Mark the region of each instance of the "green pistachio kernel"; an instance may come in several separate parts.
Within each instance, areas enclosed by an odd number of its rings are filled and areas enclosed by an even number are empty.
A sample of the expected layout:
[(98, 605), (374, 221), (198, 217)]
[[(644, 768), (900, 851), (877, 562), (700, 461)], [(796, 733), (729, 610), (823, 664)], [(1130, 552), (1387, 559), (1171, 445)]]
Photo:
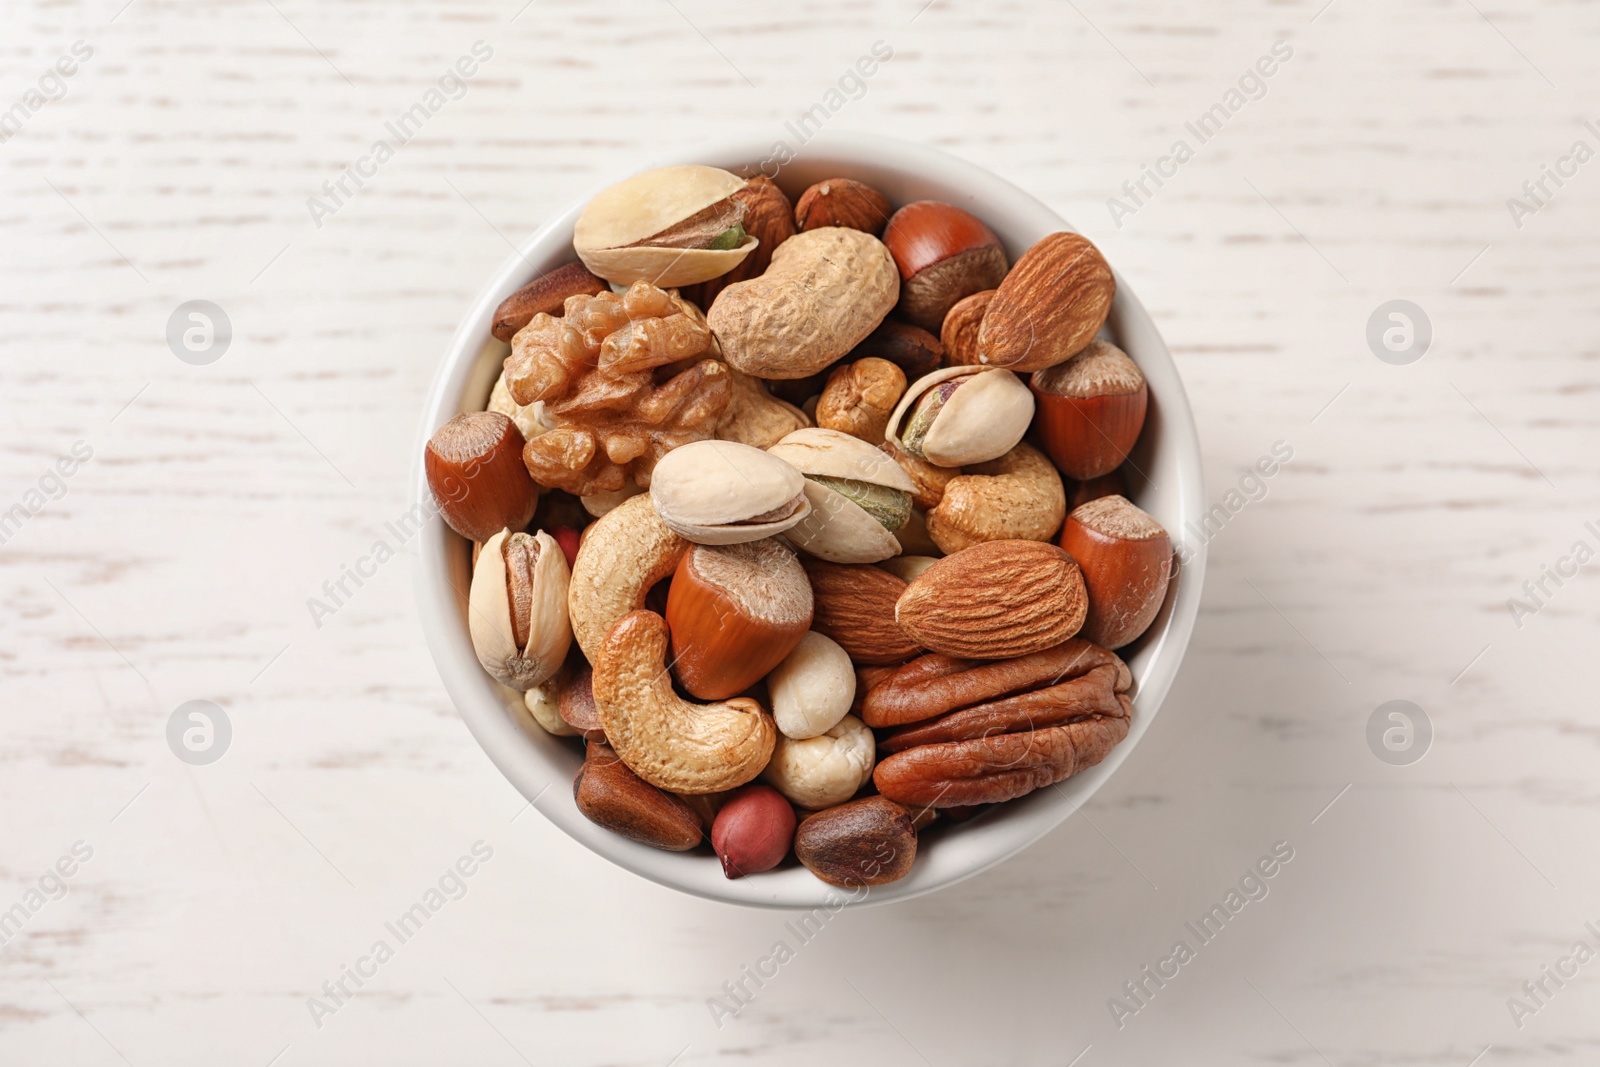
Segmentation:
[(968, 380), (969, 376), (960, 376), (935, 385), (917, 399), (901, 432), (901, 444), (905, 451), (917, 457), (923, 457), (923, 443), (935, 420), (949, 398), (961, 384)]
[(708, 248), (712, 250), (729, 250), (739, 248), (746, 236), (742, 224), (737, 223), (720, 234), (712, 241)]
[(842, 495), (865, 510), (886, 529), (892, 532), (899, 529), (909, 520), (912, 507), (912, 498), (911, 494), (886, 486), (850, 479), (809, 475), (814, 481)]

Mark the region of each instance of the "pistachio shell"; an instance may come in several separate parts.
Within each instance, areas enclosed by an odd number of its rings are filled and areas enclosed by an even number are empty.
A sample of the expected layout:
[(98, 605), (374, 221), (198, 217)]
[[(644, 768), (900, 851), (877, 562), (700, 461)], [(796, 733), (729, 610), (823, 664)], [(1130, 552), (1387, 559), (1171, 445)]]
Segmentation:
[(542, 530), (534, 536), (540, 547), (532, 578), (532, 602), (528, 640), (524, 648), (518, 649), (514, 636), (503, 546), (511, 531), (504, 530), (484, 544), (473, 572), (469, 596), (469, 631), (474, 649), (483, 668), (506, 686), (525, 692), (550, 678), (562, 665), (573, 638), (566, 604), (570, 577), (567, 559), (556, 541)]
[(592, 250), (615, 249), (642, 241), (732, 195), (746, 184), (745, 180), (723, 169), (700, 165), (685, 165), (660, 168), (639, 173), (600, 191), (589, 201), (575, 224), (573, 244), (580, 257)]
[(916, 492), (916, 486), (898, 463), (881, 450), (851, 435), (835, 430), (813, 427), (792, 431), (768, 450), (769, 454), (777, 456), (807, 475), (847, 479), (886, 487), (910, 494)]
[(981, 370), (974, 374), (972, 367), (958, 366), (934, 371), (911, 385), (890, 417), (886, 433), (889, 439), (901, 444), (901, 427), (918, 399), (930, 389), (952, 378), (968, 376), (944, 403), (922, 441), (922, 457), (938, 466), (955, 467), (994, 460), (1012, 449), (1024, 436), (1034, 414), (1034, 400), (1026, 385), (1011, 371), (999, 369)]
[(730, 544), (756, 540), (788, 530), (805, 519), (811, 507), (804, 499), (789, 513), (768, 522), (749, 522), (752, 518), (780, 511), (800, 496), (805, 485), (804, 475), (781, 459), (753, 447), (729, 441), (707, 440), (684, 445), (666, 454), (653, 470), (650, 490), (653, 503), (664, 524), (683, 537), (700, 544)]
[(828, 562), (856, 564), (875, 563), (900, 553), (900, 541), (868, 511), (838, 492), (816, 481), (807, 479), (804, 488), (810, 507), (809, 514), (787, 532), (786, 536), (791, 542), (811, 555)]
[(676, 288), (697, 284), (725, 274), (741, 263), (759, 244), (757, 238), (747, 235), (739, 247), (727, 250), (662, 248), (644, 246), (580, 251), (580, 257), (591, 272), (617, 285), (627, 286), (642, 280), (660, 288)]

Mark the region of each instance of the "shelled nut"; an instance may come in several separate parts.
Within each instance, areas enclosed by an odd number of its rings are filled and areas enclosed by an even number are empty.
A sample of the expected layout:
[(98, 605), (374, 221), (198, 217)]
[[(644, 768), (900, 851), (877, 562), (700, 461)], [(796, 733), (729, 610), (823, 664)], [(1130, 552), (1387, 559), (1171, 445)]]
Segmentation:
[(654, 612), (640, 610), (620, 618), (601, 643), (594, 666), (593, 690), (606, 736), (628, 767), (650, 784), (675, 793), (692, 794), (717, 792), (741, 786), (756, 777), (769, 761), (777, 733), (771, 718), (756, 701), (743, 697), (706, 704), (687, 702), (675, 693), (665, 665), (669, 641), (667, 622)]
[(982, 319), (997, 290), (987, 289), (970, 295), (957, 302), (946, 315), (940, 333), (940, 340), (945, 350), (948, 363), (952, 365), (980, 365), (982, 361), (979, 356), (978, 340)]
[(1088, 345), (1105, 322), (1115, 294), (1115, 281), (1109, 266), (1094, 244), (1077, 233), (1059, 232), (1040, 239), (1022, 255), (998, 287), (983, 316), (977, 344), (979, 363), (1021, 372), (1039, 370), (1064, 362)]
[(908, 585), (892, 574), (873, 566), (843, 565), (802, 558), (801, 562), (812, 584), (815, 607), (812, 628), (836, 641), (857, 664), (877, 665), (901, 663), (922, 651), (895, 622), (895, 604)]
[(791, 801), (802, 808), (819, 810), (848, 801), (870, 779), (875, 759), (875, 743), (872, 731), (857, 717), (846, 714), (823, 733), (798, 739), (780, 735), (763, 777)]
[(607, 282), (593, 274), (580, 262), (571, 262), (540, 275), (507, 297), (497, 308), (492, 318), (491, 334), (506, 343), (537, 314), (560, 315), (567, 296), (597, 294), (607, 289)]
[(1058, 546), (1033, 541), (1009, 540), (983, 542), (940, 560), (911, 583), (896, 601), (895, 618), (902, 629), (922, 647), (962, 658), (991, 659), (1019, 656), (1045, 649), (1078, 634), (1087, 612), (1087, 596), (1078, 564)]
[(727, 878), (733, 879), (770, 870), (783, 861), (790, 851), (796, 827), (796, 815), (788, 800), (772, 787), (764, 785), (748, 785), (732, 792), (716, 814), (711, 833), (711, 842)]
[(794, 848), (797, 858), (820, 879), (832, 885), (855, 888), (888, 884), (908, 874), (915, 859), (918, 841), (912, 818), (905, 808), (882, 796), (870, 796), (821, 811), (806, 818), (796, 832)]
[(848, 653), (831, 638), (817, 632), (807, 632), (766, 678), (772, 705), (772, 713), (781, 735), (798, 741), (826, 733), (848, 714), (855, 697), (855, 676)]
[(888, 419), (907, 387), (907, 376), (898, 366), (882, 358), (868, 357), (849, 363), (841, 363), (831, 372), (816, 406), (816, 422), (821, 427), (850, 434), (874, 446), (883, 441)]
[(937, 506), (927, 512), (928, 533), (944, 553), (953, 554), (980, 542), (1012, 539), (1048, 541), (1059, 531), (1066, 514), (1064, 489), (1061, 478), (1044, 454), (1023, 441), (1003, 456), (992, 461), (963, 468), (964, 473), (949, 480)]

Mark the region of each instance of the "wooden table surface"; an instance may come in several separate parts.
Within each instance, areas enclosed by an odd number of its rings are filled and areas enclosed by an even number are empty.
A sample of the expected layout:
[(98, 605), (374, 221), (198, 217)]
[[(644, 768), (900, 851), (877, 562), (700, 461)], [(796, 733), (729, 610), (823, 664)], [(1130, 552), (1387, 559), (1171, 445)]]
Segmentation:
[[(1594, 1064), (1600, 1054), (1600, 816), (1596, 550), (1600, 550), (1599, 351), (1600, 93), (1595, 5), (1565, 0), (1217, 0), (1209, 5), (878, 0), (757, 5), (707, 2), (174, 0), (19, 0), (0, 9), (0, 603), (0, 796), (0, 1062), (102, 1065), (903, 1063), (909, 1065)], [(741, 131), (799, 146), (788, 126), (820, 101), (830, 128), (889, 133), (976, 160), (1041, 197), (1096, 240), (1149, 306), (1180, 362), (1200, 426), (1210, 498), (1222, 505), (1195, 640), (1161, 718), (1130, 760), (1082, 813), (1002, 867), (915, 902), (845, 911), (804, 944), (774, 914), (715, 905), (648, 884), (589, 853), (530, 811), (475, 744), (447, 699), (422, 641), (405, 547), (326, 618), (307, 608), (404, 513), (421, 399), (456, 320), (509, 247), (604, 177), (687, 141)], [(225, 759), (191, 766), (168, 748), (168, 719), (191, 699), (221, 706), (233, 730)], [(230, 346), (206, 366), (175, 358), (167, 321), (188, 300), (212, 301), (233, 325)], [(1423, 309), (1433, 341), (1420, 361), (1395, 366), (1368, 344), (1368, 318), (1396, 298)], [(1433, 736), (1420, 762), (1386, 763), (1367, 739), (1374, 709), (1394, 699), (1420, 706)], [(1293, 853), (1209, 941), (1190, 931), (1273, 848)], [(445, 906), (380, 964), (369, 948), (443, 877)], [(827, 96), (876, 41), (894, 53), (871, 78)], [(759, 988), (743, 977), (783, 939), (795, 956)], [(1277, 445), (1293, 458), (1259, 484), (1245, 477)], [(741, 979), (751, 994), (735, 1017), (710, 1005)], [(480, 41), (472, 77), (440, 81)], [(476, 847), (473, 877), (444, 877)]]

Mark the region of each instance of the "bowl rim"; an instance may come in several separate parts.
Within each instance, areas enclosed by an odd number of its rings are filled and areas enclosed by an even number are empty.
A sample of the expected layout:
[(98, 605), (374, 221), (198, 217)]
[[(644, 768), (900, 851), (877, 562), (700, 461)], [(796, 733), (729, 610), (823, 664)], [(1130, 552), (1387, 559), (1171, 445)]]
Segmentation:
[[(1021, 852), (1075, 813), (1128, 758), (1158, 713), (1183, 660), (1197, 617), (1206, 559), (1204, 539), (1188, 544), (1183, 532), (1204, 513), (1204, 480), (1197, 430), (1175, 363), (1148, 313), (1113, 264), (1117, 287), (1111, 317), (1117, 341), (1145, 372), (1162, 444), (1140, 441), (1153, 466), (1170, 469), (1174, 485), (1160, 488), (1173, 545), (1186, 551), (1161, 614), (1128, 659), (1135, 676), (1134, 718), (1128, 735), (1101, 763), (1058, 784), (984, 813), (974, 824), (922, 846), (909, 876), (888, 885), (848, 892), (823, 883), (799, 866), (739, 880), (725, 880), (716, 861), (701, 853), (666, 853), (608, 832), (579, 813), (568, 788), (549, 793), (579, 762), (566, 740), (545, 735), (521, 707), (520, 695), (501, 687), (478, 665), (465, 622), (466, 587), (451, 576), (466, 567), (466, 545), (443, 521), (432, 504), (421, 459), (426, 442), (443, 422), (464, 409), (469, 393), (485, 397), (493, 378), (493, 354), (505, 348), (488, 334), (493, 311), (532, 274), (571, 260), (570, 235), (577, 216), (593, 192), (639, 170), (677, 163), (708, 163), (750, 175), (774, 154), (769, 138), (734, 135), (685, 146), (662, 157), (643, 160), (598, 184), (527, 237), (488, 280), (462, 318), (429, 387), (415, 441), (409, 497), (413, 515), (422, 517), (414, 589), (426, 640), (445, 689), (475, 739), (498, 769), (539, 812), (579, 843), (618, 865), (661, 885), (707, 899), (767, 908), (826, 909), (911, 899), (972, 877)], [(844, 172), (887, 186), (948, 185), (942, 199), (968, 202), (1004, 241), (1012, 257), (1046, 232), (1074, 228), (1037, 198), (988, 170), (937, 149), (883, 135), (821, 131), (771, 177), (789, 185), (797, 172), (819, 180)], [(1024, 242), (1007, 238), (1024, 231), (1034, 234)]]

